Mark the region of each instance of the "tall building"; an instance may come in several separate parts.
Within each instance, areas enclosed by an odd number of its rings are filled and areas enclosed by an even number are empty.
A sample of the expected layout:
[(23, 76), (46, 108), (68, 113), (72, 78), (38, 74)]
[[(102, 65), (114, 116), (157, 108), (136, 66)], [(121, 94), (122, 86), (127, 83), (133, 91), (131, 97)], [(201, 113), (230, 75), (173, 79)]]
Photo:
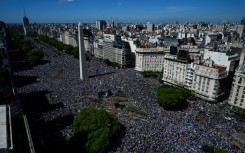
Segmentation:
[(107, 24), (105, 20), (97, 20), (96, 23), (96, 28), (100, 30), (104, 30), (105, 29)]
[(234, 75), (233, 80), (232, 87), (230, 93), (229, 100), (228, 98), (228, 103), (232, 106), (240, 107), (241, 108), (245, 109), (245, 102), (244, 98), (245, 94), (245, 47), (243, 51), (241, 54), (239, 65)]
[(197, 97), (199, 97), (208, 101), (212, 101), (215, 102), (219, 100), (220, 98), (226, 94), (226, 84), (227, 76), (226, 67), (222, 66), (215, 65), (213, 61), (209, 58), (203, 63), (205, 64), (197, 64), (194, 73), (193, 78), (192, 89)]
[(81, 24), (79, 22), (78, 27), (78, 38), (79, 52), (79, 56), (80, 72), (80, 79), (83, 80), (87, 78), (88, 77), (87, 74), (87, 68), (86, 63), (85, 50), (84, 43), (83, 32), (83, 28)]
[(154, 30), (155, 25), (149, 22), (146, 23), (146, 28), (148, 29), (145, 29), (149, 32), (155, 31)]
[(235, 29), (239, 35), (240, 38), (244, 36), (245, 29), (244, 25), (235, 25)]
[(244, 25), (245, 25), (245, 15), (244, 17), (241, 21), (241, 24)]
[(142, 72), (143, 71), (147, 71), (162, 72), (163, 68), (164, 61), (164, 57), (165, 53), (163, 48), (136, 48), (135, 53), (136, 53), (136, 57), (135, 70), (138, 71)]
[(162, 79), (165, 84), (181, 86), (181, 87), (185, 87), (185, 80), (187, 68), (188, 63), (187, 59), (179, 59), (177, 55), (173, 55), (169, 54), (171, 55), (165, 55), (163, 71), (163, 77)]
[(130, 45), (128, 42), (124, 41), (119, 38), (120, 36), (115, 37), (114, 35), (109, 35), (109, 34), (105, 36), (104, 39), (97, 39), (99, 40), (95, 43), (94, 56), (99, 58), (106, 59), (110, 60), (111, 62), (115, 62), (119, 64), (122, 67), (128, 67), (132, 65), (131, 54), (131, 50)]
[(27, 18), (25, 9), (24, 7), (24, 11), (23, 24), (24, 34), (26, 35), (30, 30), (30, 28), (29, 19)]

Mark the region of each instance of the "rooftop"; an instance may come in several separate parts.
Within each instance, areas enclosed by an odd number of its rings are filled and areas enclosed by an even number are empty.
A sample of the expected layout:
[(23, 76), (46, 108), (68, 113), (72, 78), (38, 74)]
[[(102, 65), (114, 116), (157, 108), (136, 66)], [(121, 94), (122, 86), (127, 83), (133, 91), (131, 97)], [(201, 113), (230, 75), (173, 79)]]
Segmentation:
[(216, 69), (221, 71), (226, 70), (226, 67), (217, 65), (210, 66), (202, 64), (197, 64), (201, 66), (202, 66)]

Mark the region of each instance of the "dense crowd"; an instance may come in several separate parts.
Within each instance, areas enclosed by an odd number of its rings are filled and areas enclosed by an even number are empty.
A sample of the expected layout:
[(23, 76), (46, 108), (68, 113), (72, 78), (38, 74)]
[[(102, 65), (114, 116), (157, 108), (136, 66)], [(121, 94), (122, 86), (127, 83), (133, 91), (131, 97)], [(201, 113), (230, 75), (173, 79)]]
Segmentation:
[[(16, 72), (15, 75), (24, 76), (38, 76), (37, 82), (18, 88), (18, 93), (27, 93), (35, 91), (51, 91), (45, 95), (50, 105), (61, 104), (63, 106), (44, 112), (40, 115), (41, 119), (47, 122), (63, 116), (71, 115), (76, 115), (79, 109), (83, 107), (94, 107), (98, 96), (98, 92), (102, 91), (111, 90), (114, 94), (119, 90), (123, 91), (135, 107), (148, 114), (146, 119), (130, 119), (122, 114), (118, 114), (119, 120), (126, 128), (126, 132), (125, 136), (122, 140), (122, 144), (116, 148), (117, 152), (181, 152), (201, 152), (201, 146), (204, 144), (211, 144), (217, 147), (224, 149), (228, 152), (242, 152), (232, 145), (232, 136), (238, 133), (245, 132), (245, 123), (235, 120), (225, 120), (224, 115), (228, 107), (225, 102), (217, 104), (209, 104), (201, 100), (195, 100), (185, 111), (169, 111), (165, 110), (158, 105), (156, 99), (156, 90), (161, 84), (155, 79), (149, 78), (145, 78), (139, 74), (132, 68), (120, 69), (107, 66), (100, 60), (92, 57), (87, 62), (87, 71), (89, 77), (83, 81), (79, 79), (79, 61), (71, 56), (63, 54), (60, 55), (47, 49), (45, 51), (47, 55), (44, 59), (51, 62), (37, 66), (32, 69), (23, 71)], [(68, 140), (71, 136), (69, 133), (71, 127), (71, 124), (60, 130)]]

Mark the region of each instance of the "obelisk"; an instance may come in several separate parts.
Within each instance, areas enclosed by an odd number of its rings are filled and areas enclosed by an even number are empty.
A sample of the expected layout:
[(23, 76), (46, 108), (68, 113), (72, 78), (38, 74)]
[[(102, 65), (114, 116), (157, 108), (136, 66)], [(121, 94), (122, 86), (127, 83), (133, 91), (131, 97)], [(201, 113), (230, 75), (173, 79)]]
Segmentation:
[(79, 56), (80, 72), (80, 79), (83, 80), (87, 78), (87, 72), (86, 61), (85, 50), (84, 43), (83, 32), (83, 28), (81, 24), (80, 23), (79, 21), (78, 28), (78, 38), (79, 52)]

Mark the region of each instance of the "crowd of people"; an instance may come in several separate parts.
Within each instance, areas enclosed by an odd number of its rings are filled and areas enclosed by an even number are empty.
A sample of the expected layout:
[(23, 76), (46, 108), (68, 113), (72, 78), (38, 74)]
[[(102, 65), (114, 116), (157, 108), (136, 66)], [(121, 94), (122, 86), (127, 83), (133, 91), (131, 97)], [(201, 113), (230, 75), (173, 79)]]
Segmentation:
[[(122, 144), (115, 149), (116, 152), (202, 152), (201, 148), (203, 144), (210, 144), (216, 147), (221, 148), (229, 152), (242, 152), (232, 144), (232, 138), (236, 133), (245, 133), (245, 124), (235, 119), (230, 120), (226, 120), (223, 113), (229, 109), (225, 101), (218, 104), (209, 104), (206, 102), (198, 99), (188, 106), (188, 108), (182, 111), (166, 111), (157, 104), (156, 95), (156, 89), (161, 85), (157, 79), (149, 78), (145, 78), (132, 68), (120, 69), (122, 68), (115, 68), (105, 65), (101, 60), (91, 57), (87, 62), (87, 73), (89, 77), (83, 80), (79, 79), (79, 61), (71, 56), (63, 54), (58, 54), (48, 49), (45, 49), (46, 55), (44, 59), (51, 62), (36, 66), (32, 69), (23, 71), (15, 72), (15, 75), (24, 76), (38, 76), (37, 82), (21, 87), (17, 89), (18, 93), (27, 93), (35, 91), (50, 91), (45, 95), (51, 107), (52, 106), (60, 103), (63, 105), (52, 110), (41, 112), (40, 119), (46, 122), (68, 115), (76, 115), (79, 110), (84, 107), (94, 107), (98, 96), (98, 92), (111, 90), (114, 95), (118, 90), (123, 91), (131, 103), (138, 109), (146, 113), (147, 115), (146, 119), (133, 119), (118, 113), (119, 120), (126, 128), (126, 133), (122, 140)], [(71, 130), (71, 124), (59, 130), (67, 140), (72, 137)]]

